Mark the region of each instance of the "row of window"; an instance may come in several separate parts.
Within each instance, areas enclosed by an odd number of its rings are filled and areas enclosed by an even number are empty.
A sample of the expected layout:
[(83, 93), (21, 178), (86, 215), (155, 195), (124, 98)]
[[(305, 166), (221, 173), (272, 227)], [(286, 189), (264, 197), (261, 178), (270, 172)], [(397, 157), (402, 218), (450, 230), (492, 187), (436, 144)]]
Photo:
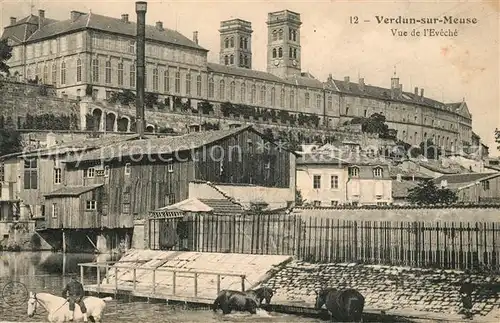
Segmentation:
[[(249, 49), (249, 38), (247, 37), (241, 36), (239, 39), (239, 47), (242, 49)], [(224, 43), (224, 48), (234, 48), (235, 46), (235, 40), (234, 36), (230, 37), (225, 38)]]
[[(272, 30), (272, 41), (274, 41), (283, 40), (284, 36), (283, 37), (284, 33), (283, 29)], [(288, 38), (292, 41), (297, 41), (298, 37), (298, 31), (295, 29), (289, 28)]]
[[(330, 175), (330, 189), (338, 189), (339, 187), (339, 177), (336, 175)], [(321, 180), (322, 176), (320, 175), (313, 175), (313, 189), (321, 189)], [(350, 177), (359, 177), (359, 168), (357, 167), (349, 167), (348, 172)], [(373, 176), (377, 178), (379, 178), (383, 177), (383, 169), (380, 167), (375, 167), (373, 170)]]
[[(250, 60), (248, 56), (249, 55), (240, 54), (239, 57), (239, 61), (237, 65), (241, 67), (250, 67)], [(224, 58), (224, 65), (234, 65), (235, 63), (235, 59), (234, 55), (230, 54), (232, 55), (225, 55)]]
[[(283, 56), (283, 51), (282, 47), (278, 47), (280, 48), (273, 48), (272, 51), (272, 58), (282, 58)], [(289, 58), (297, 59), (297, 48), (289, 48)]]

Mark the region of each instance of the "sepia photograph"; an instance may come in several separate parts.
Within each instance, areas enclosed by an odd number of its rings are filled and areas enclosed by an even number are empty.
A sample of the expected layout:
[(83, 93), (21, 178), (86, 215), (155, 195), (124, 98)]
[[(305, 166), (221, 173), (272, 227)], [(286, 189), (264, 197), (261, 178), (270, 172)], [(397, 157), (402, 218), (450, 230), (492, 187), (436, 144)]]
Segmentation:
[(500, 2), (496, 0), (249, 0), (245, 1), (199, 0), (141, 1), (129, 0), (0, 0), (0, 322), (311, 322), (500, 322)]

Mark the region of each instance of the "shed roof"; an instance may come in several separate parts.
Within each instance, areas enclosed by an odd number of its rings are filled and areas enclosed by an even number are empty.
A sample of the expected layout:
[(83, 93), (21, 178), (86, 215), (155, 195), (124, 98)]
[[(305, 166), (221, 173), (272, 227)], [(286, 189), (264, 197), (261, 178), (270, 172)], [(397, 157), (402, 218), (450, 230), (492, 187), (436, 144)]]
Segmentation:
[(500, 171), (495, 173), (480, 173), (458, 174), (451, 174), (443, 175), (439, 177), (434, 179), (434, 183), (438, 185), (444, 180), (446, 180), (448, 188), (453, 189), (461, 189), (466, 187), (472, 184), (500, 176)]
[(206, 199), (190, 198), (180, 202), (157, 209), (151, 212), (155, 214), (161, 213), (178, 212), (210, 213), (217, 215), (239, 215), (243, 213), (244, 209), (239, 205), (233, 202), (228, 199)]
[(79, 186), (66, 186), (46, 194), (44, 196), (48, 198), (55, 197), (61, 197), (68, 196), (77, 197), (84, 193), (91, 191), (99, 187), (103, 186), (103, 184), (93, 184), (95, 185)]

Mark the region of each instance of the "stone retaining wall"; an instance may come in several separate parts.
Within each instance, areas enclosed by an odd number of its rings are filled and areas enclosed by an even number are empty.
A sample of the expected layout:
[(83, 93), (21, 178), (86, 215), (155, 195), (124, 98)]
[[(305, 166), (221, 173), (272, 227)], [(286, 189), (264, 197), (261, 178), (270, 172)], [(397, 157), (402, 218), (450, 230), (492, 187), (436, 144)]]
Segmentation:
[(460, 308), (460, 296), (458, 292), (462, 281), (467, 277), (471, 277), (472, 281), (476, 286), (476, 290), (473, 295), (474, 311), (479, 315), (483, 316), (500, 308), (500, 276), (470, 275), (460, 271), (444, 270), (432, 270), (396, 267), (369, 265), (345, 264), (311, 264), (298, 261), (292, 261), (263, 285), (271, 287), (277, 291), (273, 299), (273, 303), (303, 303), (313, 307), (316, 295), (315, 291), (325, 286), (341, 288), (357, 288), (366, 298), (366, 308), (389, 311), (407, 309), (428, 312), (457, 314)]

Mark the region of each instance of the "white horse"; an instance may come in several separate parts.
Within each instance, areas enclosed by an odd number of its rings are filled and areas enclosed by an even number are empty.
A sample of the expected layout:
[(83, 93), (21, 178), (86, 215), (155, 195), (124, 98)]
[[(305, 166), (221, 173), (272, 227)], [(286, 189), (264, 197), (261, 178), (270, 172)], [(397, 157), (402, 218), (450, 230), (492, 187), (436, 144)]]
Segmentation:
[[(27, 313), (29, 317), (33, 317), (39, 303), (48, 313), (48, 321), (52, 323), (55, 322), (62, 322), (69, 321), (72, 313), (69, 308), (69, 303), (65, 298), (46, 293), (36, 293), (30, 292), (30, 296), (28, 302), (28, 308)], [(104, 308), (106, 307), (106, 301), (111, 301), (112, 297), (99, 298), (97, 297), (89, 296), (82, 299), (87, 309), (88, 318), (92, 321), (96, 322), (100, 322), (103, 315)], [(74, 317), (74, 321), (79, 321), (84, 319), (79, 305), (75, 304)]]

